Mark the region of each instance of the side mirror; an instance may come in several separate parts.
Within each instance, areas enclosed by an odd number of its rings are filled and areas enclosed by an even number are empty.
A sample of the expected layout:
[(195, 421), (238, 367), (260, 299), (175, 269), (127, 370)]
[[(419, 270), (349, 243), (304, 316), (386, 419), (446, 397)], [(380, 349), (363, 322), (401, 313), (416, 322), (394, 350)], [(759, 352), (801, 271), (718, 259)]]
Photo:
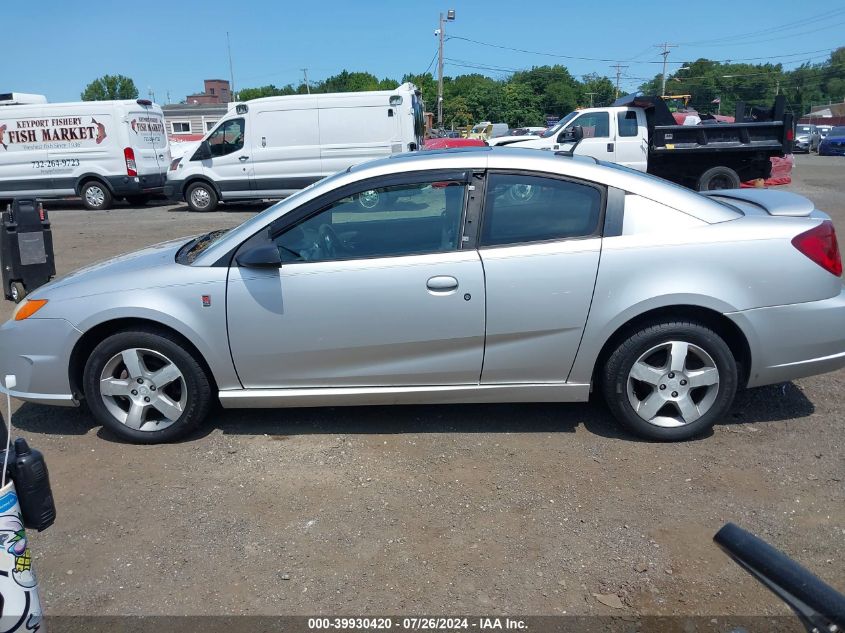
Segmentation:
[(573, 126), (575, 127), (563, 131), (558, 138), (558, 142), (563, 143), (579, 143), (583, 138), (583, 126)]
[(197, 149), (191, 158), (191, 161), (200, 160), (206, 160), (212, 158), (210, 147), (207, 141), (203, 141)]
[(240, 253), (236, 257), (236, 262), (239, 266), (247, 268), (280, 268), (282, 264), (278, 249), (275, 245), (270, 244), (266, 244), (252, 248)]

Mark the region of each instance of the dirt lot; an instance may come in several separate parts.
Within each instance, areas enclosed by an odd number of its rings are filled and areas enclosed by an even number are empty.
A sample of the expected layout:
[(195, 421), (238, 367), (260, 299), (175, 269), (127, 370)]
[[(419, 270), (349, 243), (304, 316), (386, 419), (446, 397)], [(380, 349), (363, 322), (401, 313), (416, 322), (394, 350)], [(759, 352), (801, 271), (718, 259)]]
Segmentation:
[[(14, 426), (47, 456), (59, 514), (55, 527), (32, 538), (47, 614), (371, 614), (375, 613), (668, 614), (784, 614), (786, 608), (729, 560), (709, 540), (725, 521), (734, 521), (766, 538), (845, 591), (845, 371), (740, 394), (731, 417), (708, 437), (684, 444), (646, 444), (618, 431), (604, 407), (593, 405), (512, 405), (234, 411), (217, 411), (201, 434), (176, 445), (145, 447), (123, 444), (94, 424), (87, 412), (25, 404), (18, 409)], [(261, 208), (246, 205), (212, 214), (189, 214), (183, 205), (90, 212), (71, 202), (50, 206), (60, 274), (99, 259), (169, 238), (237, 224)], [(799, 156), (792, 190), (809, 196), (832, 216), (845, 236), (844, 159)], [(11, 315), (12, 304), (2, 301), (0, 319)], [(612, 593), (623, 604), (606, 607)]]

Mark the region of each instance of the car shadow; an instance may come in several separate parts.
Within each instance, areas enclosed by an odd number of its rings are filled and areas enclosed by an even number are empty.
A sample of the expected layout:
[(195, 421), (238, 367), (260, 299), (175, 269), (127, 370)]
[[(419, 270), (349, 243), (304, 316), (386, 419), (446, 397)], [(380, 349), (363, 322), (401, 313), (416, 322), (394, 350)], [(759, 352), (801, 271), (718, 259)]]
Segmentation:
[[(648, 441), (628, 433), (618, 425), (603, 403), (594, 398), (595, 402), (586, 403), (409, 405), (262, 409), (224, 409), (216, 405), (202, 428), (180, 441), (193, 442), (218, 429), (227, 435), (263, 435), (283, 437), (293, 435), (330, 434), (478, 433), (548, 433), (573, 432), (580, 424), (591, 433), (601, 437), (640, 442)], [(741, 391), (730, 414), (720, 425), (755, 424), (798, 419), (812, 414), (816, 407), (793, 382)], [(99, 426), (86, 408), (59, 408), (24, 402), (15, 414), (13, 420), (15, 429), (34, 434), (84, 435)], [(98, 428), (97, 435), (108, 442), (125, 443), (106, 428)], [(710, 431), (695, 439), (706, 439), (714, 433)]]

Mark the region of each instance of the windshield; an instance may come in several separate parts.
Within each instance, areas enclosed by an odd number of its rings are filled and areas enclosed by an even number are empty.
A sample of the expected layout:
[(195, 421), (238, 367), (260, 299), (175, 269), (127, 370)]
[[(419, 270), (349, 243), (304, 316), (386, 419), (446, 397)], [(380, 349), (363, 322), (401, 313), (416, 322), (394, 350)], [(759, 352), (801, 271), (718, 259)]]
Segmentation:
[(800, 133), (811, 133), (812, 131), (812, 126), (799, 126), (796, 130)]
[(829, 135), (841, 136), (845, 136), (845, 126), (837, 126), (835, 127), (834, 127), (830, 130)]
[(557, 125), (543, 133), (541, 136), (544, 138), (550, 137), (556, 134), (569, 122), (576, 116), (578, 115), (578, 111), (573, 111), (560, 120)]

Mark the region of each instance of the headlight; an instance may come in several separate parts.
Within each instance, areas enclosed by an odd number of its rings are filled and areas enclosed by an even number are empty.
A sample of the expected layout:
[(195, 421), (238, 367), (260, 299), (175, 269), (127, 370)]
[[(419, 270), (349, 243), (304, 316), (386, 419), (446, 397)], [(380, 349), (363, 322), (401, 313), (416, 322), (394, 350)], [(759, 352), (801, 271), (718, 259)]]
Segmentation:
[(13, 313), (13, 320), (18, 321), (25, 320), (34, 314), (47, 304), (48, 301), (43, 299), (25, 299), (24, 301), (17, 305)]

